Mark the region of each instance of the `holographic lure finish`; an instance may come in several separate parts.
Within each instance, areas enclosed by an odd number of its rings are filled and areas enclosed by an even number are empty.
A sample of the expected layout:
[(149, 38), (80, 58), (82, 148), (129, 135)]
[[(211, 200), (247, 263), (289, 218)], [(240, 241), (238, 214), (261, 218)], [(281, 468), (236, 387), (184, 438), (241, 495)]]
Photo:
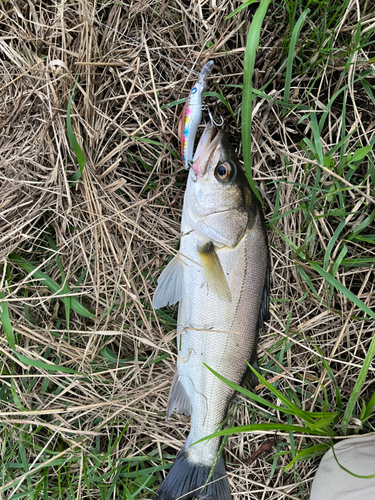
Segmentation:
[(184, 168), (188, 169), (193, 159), (193, 152), (194, 142), (198, 127), (202, 118), (202, 93), (206, 86), (206, 81), (212, 70), (214, 62), (210, 59), (202, 69), (197, 82), (192, 89), (188, 97), (181, 116), (180, 125), (181, 155)]

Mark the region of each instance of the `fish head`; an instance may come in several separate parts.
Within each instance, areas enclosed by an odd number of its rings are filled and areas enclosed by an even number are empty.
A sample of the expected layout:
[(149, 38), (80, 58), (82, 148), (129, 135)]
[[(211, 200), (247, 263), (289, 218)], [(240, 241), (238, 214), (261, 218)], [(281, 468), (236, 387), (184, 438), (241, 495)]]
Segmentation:
[(222, 131), (218, 132), (216, 128), (208, 123), (199, 143), (189, 175), (189, 180), (185, 200), (185, 206), (192, 226), (198, 230), (203, 239), (211, 241), (217, 246), (234, 247), (243, 236), (249, 221), (255, 200), (236, 154), (227, 134)]

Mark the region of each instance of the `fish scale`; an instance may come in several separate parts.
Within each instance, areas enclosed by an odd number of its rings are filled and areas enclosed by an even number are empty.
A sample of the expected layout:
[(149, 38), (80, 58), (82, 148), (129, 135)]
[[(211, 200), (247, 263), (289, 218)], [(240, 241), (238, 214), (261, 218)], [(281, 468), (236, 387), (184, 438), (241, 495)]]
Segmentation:
[[(239, 384), (246, 369), (246, 361), (249, 361), (257, 338), (257, 319), (262, 298), (258, 289), (263, 286), (265, 269), (255, 267), (251, 280), (247, 272), (247, 262), (251, 255), (264, 255), (264, 247), (257, 248), (257, 241), (262, 234), (262, 228), (257, 226), (247, 233), (239, 244), (236, 253), (224, 248), (217, 251), (232, 294), (232, 301), (226, 304), (216, 296), (208, 293), (202, 268), (193, 262), (200, 262), (196, 249), (201, 243), (189, 226), (184, 221), (182, 225), (183, 233), (189, 236), (182, 236), (180, 254), (185, 256), (188, 268), (184, 274), (184, 287), (183, 296), (187, 298), (180, 304), (178, 319), (178, 331), (183, 332), (178, 336), (177, 345), (182, 347), (177, 351), (182, 360), (177, 360), (177, 369), (182, 379), (182, 383), (191, 400), (193, 408), (191, 431), (187, 442), (187, 446), (215, 432), (225, 418), (228, 405), (234, 391), (203, 367), (203, 363), (233, 382)], [(216, 456), (219, 446), (219, 438), (195, 445), (191, 449), (192, 454), (200, 457), (201, 463), (211, 463)], [(195, 392), (189, 379), (194, 374)], [(215, 411), (209, 411), (213, 405)], [(200, 374), (199, 380), (195, 374)]]

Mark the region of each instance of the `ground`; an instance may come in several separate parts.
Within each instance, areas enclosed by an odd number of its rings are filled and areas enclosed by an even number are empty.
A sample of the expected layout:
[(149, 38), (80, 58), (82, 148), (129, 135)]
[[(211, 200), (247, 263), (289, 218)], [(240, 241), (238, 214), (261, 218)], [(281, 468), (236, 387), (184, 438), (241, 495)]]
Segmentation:
[[(248, 29), (259, 4), (253, 4), (227, 19), (242, 3), (235, 1), (106, 1), (3, 0), (0, 4), (0, 272), (1, 329), (0, 334), (1, 383), (0, 390), (1, 497), (5, 499), (151, 499), (186, 438), (190, 419), (175, 415), (165, 423), (166, 403), (175, 363), (176, 307), (155, 311), (151, 302), (156, 280), (178, 246), (183, 193), (187, 177), (179, 159), (178, 120), (185, 99), (205, 61), (215, 60), (205, 99), (215, 117), (224, 116), (225, 126), (242, 159), (241, 120), (243, 65)], [(261, 335), (258, 351), (261, 374), (280, 392), (279, 396), (261, 383), (254, 393), (266, 401), (258, 402), (239, 394), (230, 411), (229, 426), (258, 425), (230, 435), (224, 451), (229, 481), (234, 500), (309, 498), (310, 485), (321, 455), (330, 441), (375, 431), (373, 365), (374, 304), (375, 178), (372, 148), (375, 138), (374, 76), (375, 38), (375, 11), (371, 1), (296, 2), (271, 3), (263, 22), (253, 78), (252, 174), (263, 201), (270, 246), (271, 266), (271, 317)], [(277, 443), (251, 464), (246, 462), (265, 440), (275, 437)], [(286, 423), (306, 429), (299, 431), (275, 430)], [(288, 403), (298, 409), (288, 415), (282, 410)], [(303, 460), (290, 462), (305, 449)]]

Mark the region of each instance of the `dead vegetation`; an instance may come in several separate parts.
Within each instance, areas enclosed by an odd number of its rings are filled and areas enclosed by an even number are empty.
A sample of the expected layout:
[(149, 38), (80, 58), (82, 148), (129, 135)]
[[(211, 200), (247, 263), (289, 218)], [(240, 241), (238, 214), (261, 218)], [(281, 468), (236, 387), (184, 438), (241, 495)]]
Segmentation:
[[(152, 498), (163, 472), (153, 470), (147, 487), (135, 493), (140, 484), (126, 471), (168, 463), (186, 440), (189, 419), (177, 415), (164, 422), (167, 395), (174, 371), (175, 311), (155, 312), (150, 304), (157, 276), (176, 248), (186, 173), (180, 168), (177, 126), (181, 105), (203, 63), (210, 57), (216, 62), (208, 90), (218, 92), (218, 84), (238, 123), (216, 97), (206, 98), (214, 114), (224, 114), (226, 127), (240, 149), (240, 114), (243, 59), (247, 28), (255, 6), (226, 21), (239, 3), (197, 1), (65, 2), (13, 0), (0, 3), (0, 244), (2, 300), (6, 299), (17, 348), (13, 350), (5, 331), (0, 334), (0, 354), (2, 366), (1, 419), (4, 464), (23, 463), (22, 467), (4, 467), (0, 493), (7, 499), (23, 491), (37, 491), (38, 474), (27, 467), (17, 454), (46, 471), (48, 482), (33, 499), (47, 491), (51, 498), (59, 498), (56, 474), (61, 472), (60, 487), (74, 498), (100, 498), (121, 493), (125, 482), (134, 498)], [(285, 69), (291, 33), (287, 9), (271, 7), (262, 35), (253, 83), (273, 101), (258, 95), (254, 104), (253, 145), (253, 177), (260, 188), (269, 229), (272, 265), (271, 319), (259, 343), (260, 364), (269, 378), (278, 382), (278, 388), (299, 399), (302, 410), (321, 411), (325, 393), (328, 403), (335, 407), (335, 388), (320, 359), (326, 359), (334, 374), (344, 402), (348, 400), (374, 333), (373, 323), (364, 320), (363, 312), (311, 267), (308, 260), (326, 261), (338, 281), (374, 309), (374, 257), (372, 216), (374, 209), (374, 168), (367, 157), (349, 177), (347, 168), (340, 169), (340, 148), (329, 153), (349, 133), (344, 157), (373, 142), (375, 118), (374, 103), (358, 79), (365, 69), (374, 71), (372, 34), (344, 72), (358, 20), (357, 2), (350, 2), (344, 17), (334, 30), (336, 58), (311, 41), (315, 18), (302, 31), (295, 50), (295, 66), (287, 104), (282, 105), (285, 82)], [(228, 476), (234, 499), (309, 498), (309, 487), (319, 460), (297, 462), (295, 472), (282, 472), (292, 455), (262, 456), (251, 466), (241, 465), (270, 434), (259, 432), (230, 436), (226, 450)], [(322, 151), (333, 162), (320, 169), (317, 157), (300, 144), (305, 136), (314, 144), (312, 119), (300, 121), (310, 111), (323, 112), (333, 95), (346, 84), (346, 88), (332, 105), (320, 135)], [(95, 317), (81, 316), (56, 296), (46, 281), (17, 264), (15, 253), (56, 282), (64, 293), (76, 297)], [(71, 112), (72, 128), (87, 161), (79, 182), (69, 180), (79, 167), (68, 138), (66, 120), (68, 102), (77, 79)], [(266, 413), (252, 408), (240, 397), (241, 404), (233, 408), (236, 426), (265, 421)], [(279, 432), (277, 452), (303, 448), (308, 443), (328, 442), (325, 438), (294, 436)], [(375, 13), (368, 1), (359, 11), (365, 28), (374, 29)], [(373, 432), (374, 420), (361, 424), (359, 404), (350, 428)], [(374, 391), (372, 365), (360, 396), (367, 402)], [(330, 243), (341, 220), (346, 223), (331, 248)], [(24, 455), (16, 450), (19, 439), (23, 444)], [(307, 110), (289, 108), (302, 102)], [(259, 387), (259, 393), (270, 398), (268, 391)], [(373, 72), (364, 80), (373, 85)], [(125, 470), (120, 478), (116, 467)]]

